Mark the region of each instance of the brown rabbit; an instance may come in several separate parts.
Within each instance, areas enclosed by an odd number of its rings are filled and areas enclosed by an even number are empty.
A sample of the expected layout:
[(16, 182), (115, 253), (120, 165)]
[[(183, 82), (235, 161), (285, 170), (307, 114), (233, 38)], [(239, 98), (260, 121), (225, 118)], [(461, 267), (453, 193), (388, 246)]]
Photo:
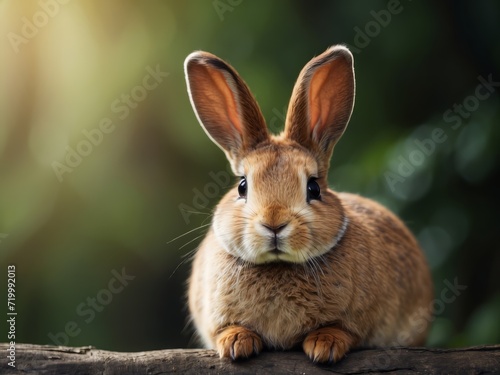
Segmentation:
[(276, 136), (269, 134), (262, 114), (248, 87), (233, 68), (214, 55), (204, 52), (193, 52), (185, 60), (185, 70), (191, 102), (200, 123), (209, 136), (225, 153), (236, 176), (241, 176), (241, 181), (224, 196), (215, 210), (212, 225), (196, 254), (189, 283), (189, 306), (193, 321), (206, 347), (217, 349), (221, 357), (240, 358), (259, 353), (263, 349), (289, 349), (301, 344), (306, 354), (315, 362), (339, 361), (351, 348), (396, 345), (422, 345), (425, 341), (431, 316), (432, 285), (428, 265), (414, 237), (397, 217), (378, 203), (354, 194), (334, 192), (328, 189), (327, 180), (330, 159), (335, 145), (345, 130), (353, 108), (355, 85), (352, 54), (344, 46), (333, 46), (304, 67), (295, 85), (289, 105), (284, 132)]

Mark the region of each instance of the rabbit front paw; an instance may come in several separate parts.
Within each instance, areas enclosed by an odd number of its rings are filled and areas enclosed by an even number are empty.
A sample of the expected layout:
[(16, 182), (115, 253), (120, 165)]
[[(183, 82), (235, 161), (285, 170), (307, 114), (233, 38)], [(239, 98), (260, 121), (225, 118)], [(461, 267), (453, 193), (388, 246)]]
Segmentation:
[(315, 363), (331, 363), (336, 362), (344, 357), (351, 347), (354, 341), (352, 336), (348, 333), (336, 327), (327, 326), (320, 328), (309, 333), (303, 342), (303, 349), (307, 356)]
[(255, 333), (241, 326), (231, 326), (226, 328), (220, 333), (218, 335), (216, 340), (217, 348), (220, 358), (230, 358), (233, 360), (240, 358), (247, 358), (255, 354), (257, 354), (262, 350), (263, 346), (261, 338)]

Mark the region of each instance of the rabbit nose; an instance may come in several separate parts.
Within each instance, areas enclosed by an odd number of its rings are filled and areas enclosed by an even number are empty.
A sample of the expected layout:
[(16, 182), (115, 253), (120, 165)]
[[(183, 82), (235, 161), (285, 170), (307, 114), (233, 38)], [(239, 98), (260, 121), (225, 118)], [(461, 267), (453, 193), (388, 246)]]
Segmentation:
[(285, 223), (278, 225), (273, 226), (267, 224), (261, 223), (261, 225), (276, 235), (278, 235), (288, 224), (289, 223)]

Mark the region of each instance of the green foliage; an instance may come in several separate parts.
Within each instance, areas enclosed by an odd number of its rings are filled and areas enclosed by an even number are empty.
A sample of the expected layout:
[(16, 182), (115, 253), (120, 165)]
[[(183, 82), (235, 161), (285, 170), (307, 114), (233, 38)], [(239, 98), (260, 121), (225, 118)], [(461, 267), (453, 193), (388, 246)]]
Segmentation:
[[(63, 331), (68, 322), (75, 322), (80, 332), (69, 339), (68, 345), (91, 345), (110, 350), (142, 350), (187, 346), (191, 338), (184, 298), (190, 255), (206, 230), (212, 208), (227, 189), (209, 174), (227, 170), (227, 162), (198, 125), (187, 96), (182, 63), (191, 51), (203, 48), (227, 60), (240, 72), (255, 94), (273, 131), (280, 131), (293, 84), (303, 64), (332, 44), (345, 43), (354, 51), (357, 82), (356, 106), (348, 129), (335, 151), (329, 178), (332, 187), (373, 197), (398, 213), (418, 237), (432, 267), (437, 301), (448, 279), (468, 287), (435, 318), (429, 345), (462, 346), (500, 342), (500, 334), (498, 208), (496, 181), (499, 165), (499, 87), (476, 90), (489, 75), (499, 82), (498, 4), (485, 1), (445, 3), (402, 0), (391, 14), (396, 2), (270, 1), (73, 1), (44, 10), (40, 3), (5, 0), (0, 3), (0, 35), (4, 35), (0, 63), (0, 263), (6, 279), (7, 264), (17, 265), (17, 342), (53, 344), (49, 336)], [(107, 294), (113, 271), (124, 269), (135, 278), (120, 292)], [(96, 297), (95, 318), (87, 323), (77, 307)], [(169, 73), (156, 81), (144, 81), (149, 69)], [(439, 142), (432, 136), (440, 128), (447, 139)], [(110, 119), (113, 129), (106, 133), (101, 122)], [(1, 302), (7, 300), (3, 280), (0, 289)], [(59, 169), (58, 179), (54, 161), (72, 170)], [(179, 211), (189, 205), (196, 213)]]

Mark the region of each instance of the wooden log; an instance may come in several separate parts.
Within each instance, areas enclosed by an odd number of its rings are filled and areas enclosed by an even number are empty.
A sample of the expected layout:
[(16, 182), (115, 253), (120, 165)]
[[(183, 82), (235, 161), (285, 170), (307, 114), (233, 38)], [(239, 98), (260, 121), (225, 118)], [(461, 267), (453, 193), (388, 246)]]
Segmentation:
[(70, 347), (24, 344), (15, 344), (15, 369), (9, 365), (9, 344), (0, 344), (3, 359), (0, 372), (4, 374), (121, 374), (135, 373), (140, 374), (274, 374), (350, 374), (379, 373), (412, 374), (420, 373), (431, 374), (500, 374), (500, 345), (471, 347), (458, 349), (416, 348), (398, 348), (358, 350), (350, 353), (341, 361), (332, 365), (316, 365), (310, 362), (302, 352), (265, 352), (256, 357), (235, 362), (225, 359), (219, 359), (215, 351), (198, 349), (178, 349), (128, 353), (99, 350), (92, 347)]

